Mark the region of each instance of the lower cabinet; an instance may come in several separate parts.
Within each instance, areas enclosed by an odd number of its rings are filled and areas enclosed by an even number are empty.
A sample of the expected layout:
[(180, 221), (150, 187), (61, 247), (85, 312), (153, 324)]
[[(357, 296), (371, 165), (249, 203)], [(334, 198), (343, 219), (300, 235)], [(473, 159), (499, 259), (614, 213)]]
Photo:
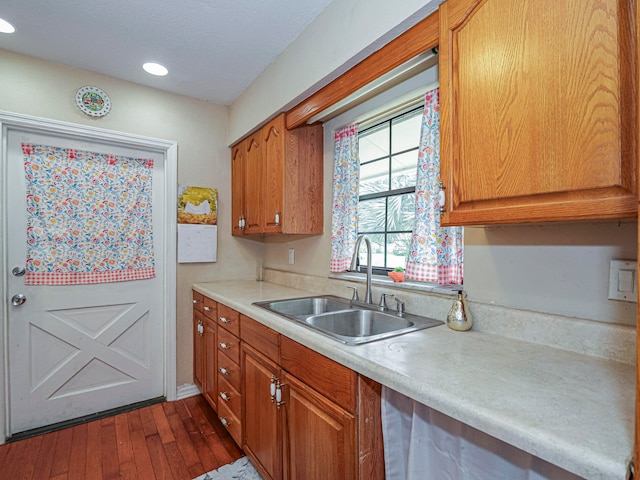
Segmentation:
[(278, 480), (353, 479), (372, 480), (385, 479), (380, 406), (380, 385), (367, 378), (241, 314), (194, 291), (194, 380), (238, 445), (242, 447), (264, 479)]
[(356, 417), (286, 372), (283, 376), (283, 421), (286, 426), (283, 436), (284, 444), (284, 459), (286, 478), (293, 479), (357, 479)]
[(322, 480), (330, 478), (375, 480), (384, 478), (384, 467), (381, 437), (380, 397), (370, 394), (359, 386), (370, 386), (372, 382), (363, 383), (355, 372), (288, 338), (280, 335), (248, 317), (241, 316), (242, 359), (244, 414), (244, 441), (242, 446), (264, 479), (287, 479)]
[(282, 479), (282, 431), (278, 404), (276, 404), (276, 382), (281, 376), (281, 371), (277, 364), (244, 342), (242, 348), (243, 388), (243, 395), (245, 404), (244, 431), (244, 442), (242, 446), (244, 450), (252, 459), (264, 479)]

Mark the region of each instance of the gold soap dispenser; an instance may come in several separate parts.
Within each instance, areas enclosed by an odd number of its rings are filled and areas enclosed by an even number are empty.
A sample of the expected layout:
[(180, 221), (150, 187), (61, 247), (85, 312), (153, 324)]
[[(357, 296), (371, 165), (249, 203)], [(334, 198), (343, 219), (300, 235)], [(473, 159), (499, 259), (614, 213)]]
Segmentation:
[(457, 290), (456, 300), (455, 301), (447, 315), (447, 326), (452, 329), (458, 331), (466, 331), (472, 328), (473, 320), (472, 315), (469, 310), (462, 290)]

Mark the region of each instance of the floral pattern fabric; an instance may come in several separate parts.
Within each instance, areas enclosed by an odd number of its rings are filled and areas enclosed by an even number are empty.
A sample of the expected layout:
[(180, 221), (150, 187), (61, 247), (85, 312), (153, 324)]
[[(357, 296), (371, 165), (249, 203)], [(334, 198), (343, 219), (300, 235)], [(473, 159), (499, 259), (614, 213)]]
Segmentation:
[(357, 237), (359, 173), (358, 148), (358, 127), (356, 123), (335, 132), (335, 138), (332, 216), (331, 258), (330, 267), (331, 272), (343, 272), (349, 268)]
[(439, 88), (426, 92), (420, 140), (416, 189), (416, 214), (405, 274), (408, 279), (445, 284), (463, 284), (463, 229), (459, 227), (440, 227), (440, 121)]
[(42, 145), (22, 144), (26, 184), (27, 230), (27, 255), (25, 284), (30, 285), (58, 285), (85, 284), (147, 279), (155, 276), (152, 225), (152, 180), (153, 160), (132, 158)]

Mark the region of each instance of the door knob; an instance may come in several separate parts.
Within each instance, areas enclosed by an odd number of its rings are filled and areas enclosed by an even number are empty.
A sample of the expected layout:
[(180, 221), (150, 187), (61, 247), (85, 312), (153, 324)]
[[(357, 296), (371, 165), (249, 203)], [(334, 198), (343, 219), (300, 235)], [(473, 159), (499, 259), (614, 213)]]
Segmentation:
[(17, 294), (12, 297), (11, 302), (13, 306), (19, 306), (25, 303), (26, 301), (26, 296), (23, 294)]
[(13, 268), (11, 272), (13, 275), (17, 277), (22, 276), (24, 275), (26, 271), (24, 267), (17, 266)]

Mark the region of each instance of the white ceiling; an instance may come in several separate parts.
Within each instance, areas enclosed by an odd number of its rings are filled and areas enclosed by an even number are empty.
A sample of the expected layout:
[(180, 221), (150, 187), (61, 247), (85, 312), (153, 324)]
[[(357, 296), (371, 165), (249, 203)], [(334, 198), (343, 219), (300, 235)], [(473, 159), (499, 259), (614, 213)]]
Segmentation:
[[(1, 0), (0, 16), (17, 27), (14, 34), (0, 34), (0, 48), (95, 72), (223, 105), (229, 105), (247, 88), (332, 0), (104, 0), (100, 1), (74, 0)], [(142, 64), (149, 61), (160, 63), (169, 68), (169, 76), (152, 77), (141, 69)]]

